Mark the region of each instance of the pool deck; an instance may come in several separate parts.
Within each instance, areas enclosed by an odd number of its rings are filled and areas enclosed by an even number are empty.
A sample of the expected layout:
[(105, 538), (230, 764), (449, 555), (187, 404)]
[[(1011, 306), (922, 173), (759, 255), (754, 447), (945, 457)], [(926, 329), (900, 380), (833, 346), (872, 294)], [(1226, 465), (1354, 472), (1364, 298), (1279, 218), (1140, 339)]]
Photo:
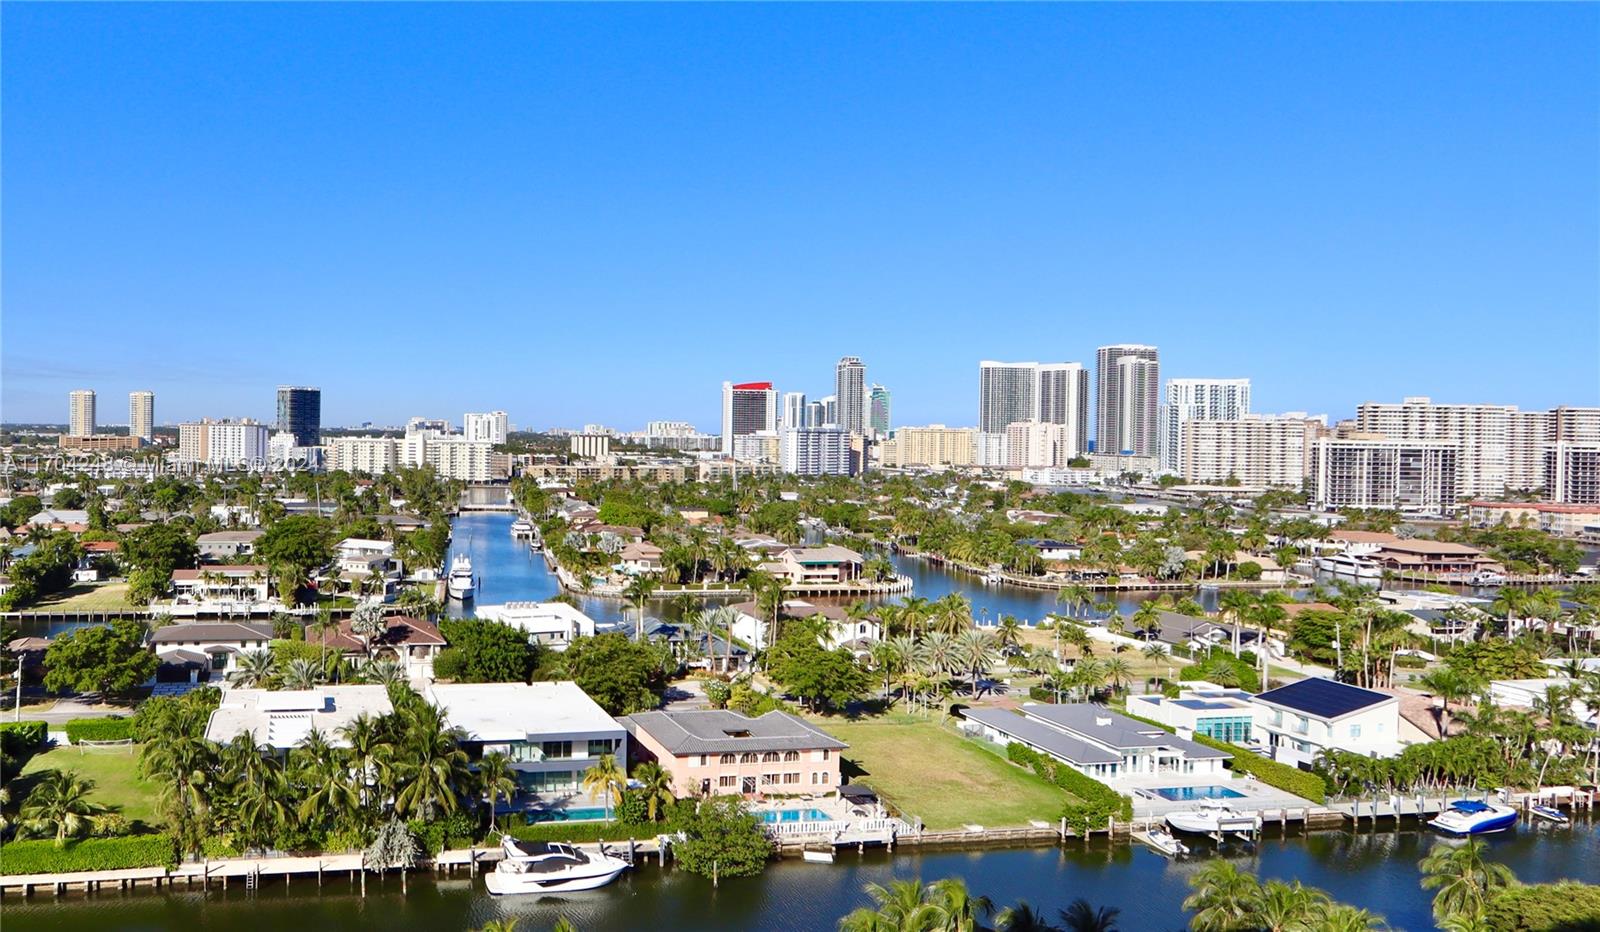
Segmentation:
[(1284, 809), (1299, 810), (1317, 806), (1312, 802), (1247, 777), (1232, 779), (1221, 778), (1217, 775), (1168, 775), (1144, 775), (1135, 779), (1118, 781), (1112, 784), (1115, 789), (1132, 796), (1135, 819), (1163, 818), (1167, 813), (1194, 808), (1198, 800), (1167, 800), (1153, 792), (1159, 788), (1223, 786), (1242, 795), (1224, 800), (1229, 805), (1242, 812), (1276, 812)]

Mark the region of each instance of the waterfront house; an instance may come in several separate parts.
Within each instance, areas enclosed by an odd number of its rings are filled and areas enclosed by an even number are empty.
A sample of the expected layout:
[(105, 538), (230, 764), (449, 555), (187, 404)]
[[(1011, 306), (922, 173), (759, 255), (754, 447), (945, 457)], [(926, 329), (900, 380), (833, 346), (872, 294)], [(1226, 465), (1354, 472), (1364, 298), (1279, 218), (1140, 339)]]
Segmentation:
[(515, 601), (496, 605), (478, 605), (475, 611), (478, 618), (502, 623), (518, 628), (540, 643), (554, 650), (563, 651), (577, 638), (593, 636), (595, 632), (595, 621), (578, 609), (564, 602)]
[(151, 611), (177, 616), (271, 614), (283, 610), (284, 606), (270, 595), (271, 576), (267, 566), (259, 564), (213, 565), (197, 569), (179, 569), (172, 571), (170, 582), (174, 591), (173, 599), (166, 601), (152, 600)]
[[(779, 609), (780, 620), (806, 620), (819, 617), (827, 622), (819, 637), (819, 643), (827, 650), (844, 647), (859, 653), (870, 649), (870, 644), (882, 638), (881, 625), (873, 618), (852, 618), (843, 607), (835, 605), (821, 605), (798, 599), (790, 599), (782, 602)], [(759, 650), (767, 646), (770, 620), (761, 614), (755, 602), (747, 601), (729, 606), (739, 614), (733, 625), (733, 633), (735, 637)]]
[(399, 570), (399, 564), (394, 555), (395, 551), (394, 544), (390, 541), (358, 538), (346, 538), (335, 545), (335, 566), (340, 576), (347, 579), (364, 577), (372, 575), (388, 575)]
[(1179, 736), (1204, 735), (1219, 741), (1241, 745), (1253, 741), (1254, 719), (1258, 709), (1247, 692), (1204, 683), (1185, 683), (1176, 698), (1169, 698), (1159, 694), (1131, 695), (1127, 703), (1129, 714), (1156, 721), (1173, 728)]
[(1405, 745), (1424, 739), (1412, 726), (1402, 726), (1399, 699), (1393, 695), (1315, 676), (1258, 694), (1251, 700), (1259, 707), (1254, 719), (1256, 738), (1277, 761), (1308, 767), (1319, 752), (1329, 748), (1378, 757), (1398, 755)]
[(387, 688), (381, 685), (324, 685), (308, 690), (278, 690), (222, 688), (220, 703), (208, 721), (205, 736), (211, 742), (226, 743), (241, 734), (249, 734), (256, 743), (276, 753), (283, 753), (301, 744), (314, 729), (333, 747), (349, 747), (340, 731), (361, 715), (377, 717), (394, 711)]
[(115, 541), (87, 541), (80, 543), (84, 554), (77, 562), (73, 571), (73, 582), (78, 583), (94, 583), (105, 577), (109, 569), (115, 567), (115, 556), (120, 550), (120, 544)]
[(619, 554), (619, 562), (617, 567), (620, 571), (629, 575), (652, 575), (660, 573), (663, 568), (662, 561), (663, 549), (648, 542), (630, 542), (623, 547)]
[(201, 560), (205, 562), (222, 562), (253, 554), (256, 542), (264, 535), (264, 531), (253, 529), (220, 531), (199, 535), (197, 539), (197, 546)]
[(1224, 763), (1233, 756), (1094, 703), (1055, 704), (1025, 703), (1018, 711), (972, 708), (963, 712), (970, 732), (1001, 745), (1018, 742), (1107, 784), (1146, 783), (1182, 778), (1228, 779)]
[(409, 680), (415, 683), (430, 683), (434, 677), (434, 661), (447, 643), (437, 627), (423, 619), (406, 616), (388, 616), (383, 619), (386, 628), (368, 643), (354, 633), (351, 618), (340, 620), (337, 629), (325, 633), (310, 627), (305, 633), (305, 643), (339, 654), (359, 668), (371, 660), (390, 660), (400, 664)]
[(190, 681), (211, 677), (221, 678), (236, 668), (238, 655), (246, 652), (267, 649), (274, 633), (269, 624), (226, 622), (181, 622), (163, 626), (151, 634), (150, 645), (162, 664), (194, 671)]
[(543, 681), (534, 683), (432, 684), (425, 693), (429, 701), (442, 709), (449, 724), (464, 730), (463, 746), (474, 760), (492, 752), (508, 757), (521, 789), (528, 794), (578, 792), (584, 773), (604, 755), (615, 755), (620, 768), (627, 760), (628, 732), (572, 681)]
[(715, 795), (824, 795), (836, 793), (841, 782), (839, 755), (848, 745), (798, 717), (776, 710), (754, 718), (729, 710), (647, 711), (619, 719), (634, 740), (635, 755), (640, 759), (657, 761), (672, 777), (674, 793), (680, 798)]
[(1082, 547), (1078, 544), (1051, 539), (1037, 538), (1027, 538), (1017, 541), (1018, 545), (1031, 548), (1036, 551), (1043, 562), (1069, 562), (1079, 560), (1082, 555)]
[(827, 545), (818, 547), (789, 547), (779, 553), (774, 560), (762, 564), (762, 568), (793, 586), (831, 585), (852, 582), (860, 577), (864, 561), (862, 555), (843, 546)]

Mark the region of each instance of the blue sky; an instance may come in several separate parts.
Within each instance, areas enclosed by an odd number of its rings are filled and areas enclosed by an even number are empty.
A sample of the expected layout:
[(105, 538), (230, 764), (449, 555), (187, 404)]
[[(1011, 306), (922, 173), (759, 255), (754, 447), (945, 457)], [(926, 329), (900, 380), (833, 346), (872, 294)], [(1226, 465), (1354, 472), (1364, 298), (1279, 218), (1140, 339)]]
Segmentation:
[(3, 286), (3, 419), (65, 421), (68, 389), (97, 388), (104, 422), (124, 422), (128, 389), (155, 389), (159, 423), (202, 416), (271, 416), (276, 383), (320, 384), (327, 424), (504, 408), (526, 427), (684, 419), (715, 429), (721, 379), (772, 379), (782, 389), (827, 394), (837, 357), (856, 353), (895, 395), (897, 423), (974, 423), (978, 359), (1091, 360), (1102, 342), (1149, 342), (1162, 347), (1164, 376), (1251, 376), (1257, 409), (1350, 412), (1358, 402), (1412, 396), (1536, 405), (1600, 404), (1600, 5), (1522, 5), (738, 6), (5, 4), (3, 28)]

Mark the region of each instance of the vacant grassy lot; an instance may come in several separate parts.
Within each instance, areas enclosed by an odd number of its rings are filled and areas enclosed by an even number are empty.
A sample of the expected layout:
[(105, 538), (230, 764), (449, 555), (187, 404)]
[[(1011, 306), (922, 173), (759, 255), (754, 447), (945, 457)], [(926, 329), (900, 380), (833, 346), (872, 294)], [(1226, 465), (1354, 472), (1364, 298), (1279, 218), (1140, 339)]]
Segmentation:
[(45, 770), (73, 771), (96, 782), (90, 798), (101, 804), (118, 807), (118, 811), (128, 819), (154, 825), (157, 821), (156, 807), (157, 784), (137, 776), (138, 746), (123, 747), (86, 749), (63, 747), (35, 755), (24, 767), (18, 782), (23, 787), (15, 793), (18, 800), (24, 799), (34, 780), (30, 778)]
[(63, 591), (40, 600), (33, 608), (42, 611), (101, 611), (114, 612), (130, 608), (126, 600), (128, 583), (106, 583), (102, 584), (76, 584)]
[(947, 829), (975, 823), (990, 827), (1026, 825), (1030, 820), (1054, 821), (1072, 796), (1008, 762), (1002, 757), (936, 723), (898, 716), (859, 722), (820, 722), (823, 728), (851, 746), (843, 753), (845, 772), (853, 781), (870, 787), (908, 818), (920, 817), (929, 829)]

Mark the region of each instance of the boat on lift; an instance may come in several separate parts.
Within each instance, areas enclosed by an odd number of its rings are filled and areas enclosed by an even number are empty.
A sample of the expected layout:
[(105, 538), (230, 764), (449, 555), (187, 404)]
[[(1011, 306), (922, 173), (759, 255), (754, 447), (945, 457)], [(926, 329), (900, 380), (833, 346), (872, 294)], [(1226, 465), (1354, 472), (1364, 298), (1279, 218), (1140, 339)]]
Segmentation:
[(1172, 812), (1166, 815), (1166, 821), (1172, 828), (1182, 831), (1209, 835), (1225, 832), (1254, 832), (1260, 829), (1262, 821), (1258, 814), (1241, 812), (1222, 802), (1215, 800), (1201, 800), (1194, 808)]
[(1533, 816), (1560, 826), (1565, 826), (1571, 823), (1570, 817), (1559, 809), (1553, 806), (1537, 805), (1531, 807), (1529, 811)]
[(605, 853), (591, 855), (568, 844), (522, 841), (506, 836), (502, 844), (504, 856), (494, 870), (485, 874), (485, 884), (491, 895), (546, 894), (591, 890), (609, 884), (630, 866), (628, 862)]
[(473, 599), (476, 586), (476, 581), (471, 560), (465, 553), (458, 553), (453, 557), (447, 579), (447, 590), (449, 597), (458, 601), (468, 601)]
[(1476, 800), (1464, 799), (1455, 802), (1428, 823), (1434, 829), (1448, 834), (1462, 836), (1495, 833), (1509, 829), (1516, 823), (1518, 816), (1516, 809), (1507, 805)]

